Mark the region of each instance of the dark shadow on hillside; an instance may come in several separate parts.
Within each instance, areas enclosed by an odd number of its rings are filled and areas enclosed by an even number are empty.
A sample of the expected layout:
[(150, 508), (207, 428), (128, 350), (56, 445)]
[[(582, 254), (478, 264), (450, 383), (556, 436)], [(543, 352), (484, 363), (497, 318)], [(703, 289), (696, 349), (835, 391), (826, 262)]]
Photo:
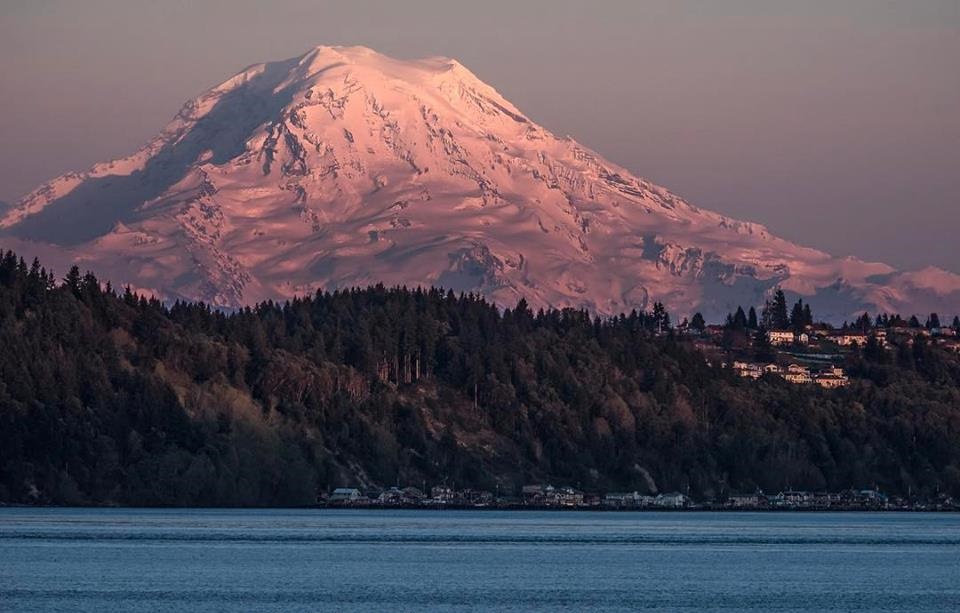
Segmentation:
[(129, 223), (137, 220), (139, 205), (159, 196), (183, 178), (204, 151), (211, 151), (213, 164), (225, 163), (244, 152), (246, 139), (259, 126), (276, 118), (277, 114), (292, 100), (293, 90), (289, 87), (275, 94), (274, 90), (297, 64), (295, 60), (268, 63), (262, 73), (223, 96), (209, 112), (179, 141), (168, 144), (149, 160), (145, 168), (130, 175), (115, 175), (87, 180), (72, 191), (10, 229), (10, 233), (21, 238), (68, 246), (80, 244), (96, 238), (110, 231), (117, 222)]

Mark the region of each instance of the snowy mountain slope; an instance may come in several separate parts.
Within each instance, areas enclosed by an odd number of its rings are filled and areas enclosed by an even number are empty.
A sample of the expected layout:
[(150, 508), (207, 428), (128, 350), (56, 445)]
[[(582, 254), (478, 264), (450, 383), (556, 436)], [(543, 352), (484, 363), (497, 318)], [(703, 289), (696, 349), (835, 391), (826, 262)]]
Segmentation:
[(226, 306), (368, 283), (442, 286), (481, 293), (507, 306), (523, 296), (534, 306), (576, 306), (610, 314), (662, 300), (677, 312), (720, 316), (739, 304), (757, 304), (776, 285), (811, 299), (825, 317), (844, 318), (862, 310), (900, 312), (960, 312), (960, 276), (934, 269), (905, 274), (886, 265), (839, 258), (774, 237), (764, 227), (705, 211), (611, 163), (571, 139), (557, 137), (541, 127), (457, 62), (443, 57), (401, 62), (360, 47), (319, 47), (298, 58), (253, 66), (186, 104), (161, 134), (132, 156), (59, 177), (35, 190), (0, 216), (0, 244), (65, 265), (76, 261), (110, 279), (170, 298), (184, 297)]

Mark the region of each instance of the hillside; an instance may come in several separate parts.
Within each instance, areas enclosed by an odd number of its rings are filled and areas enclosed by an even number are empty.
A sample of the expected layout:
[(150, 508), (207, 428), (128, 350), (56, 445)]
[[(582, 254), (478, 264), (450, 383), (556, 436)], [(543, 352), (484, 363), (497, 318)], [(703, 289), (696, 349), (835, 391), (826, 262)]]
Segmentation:
[(118, 293), (74, 269), (61, 283), (38, 264), (30, 266), (8, 251), (0, 261), (0, 501), (14, 503), (176, 505), (300, 505), (334, 486), (440, 482), (513, 492), (525, 483), (548, 482), (593, 490), (688, 491), (696, 498), (793, 486), (811, 490), (877, 486), (892, 494), (932, 496), (941, 491), (960, 495), (960, 368), (957, 358), (917, 340), (868, 357), (853, 355), (845, 366), (854, 378), (848, 388), (829, 390), (789, 384), (773, 377), (746, 381), (731, 370), (707, 364), (703, 355), (674, 333), (656, 334), (664, 318), (641, 312), (600, 320), (578, 310), (532, 312), (523, 302), (503, 312), (481, 298), (441, 291), (371, 288), (319, 294), (283, 304), (269, 303), (227, 314), (196, 303), (164, 304), (126, 291)]
[(815, 303), (824, 317), (839, 322), (861, 312), (954, 313), (960, 301), (960, 276), (936, 269), (905, 273), (883, 264), (836, 257), (777, 238), (764, 227), (707, 211), (607, 160), (568, 137), (559, 137), (542, 127), (454, 59), (395, 60), (362, 47), (317, 47), (296, 58), (252, 66), (190, 101), (155, 139), (133, 155), (53, 179), (0, 214), (0, 242), (63, 271), (75, 262), (114, 282), (168, 300), (185, 299), (232, 307), (372, 284), (446, 287), (479, 294), (504, 308), (523, 298), (534, 308), (582, 308), (605, 315), (650, 308), (657, 300), (683, 316), (699, 311), (716, 320), (740, 305), (760, 305), (775, 286)]

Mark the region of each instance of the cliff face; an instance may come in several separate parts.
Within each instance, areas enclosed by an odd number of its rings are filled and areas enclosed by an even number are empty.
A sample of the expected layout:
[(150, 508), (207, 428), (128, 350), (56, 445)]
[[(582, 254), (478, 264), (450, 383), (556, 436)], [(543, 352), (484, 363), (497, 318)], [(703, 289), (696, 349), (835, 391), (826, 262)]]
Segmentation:
[(28, 256), (39, 255), (61, 268), (74, 261), (101, 272), (102, 276), (169, 299), (181, 297), (230, 306), (307, 294), (316, 290), (368, 284), (435, 285), (479, 293), (505, 306), (524, 298), (533, 306), (585, 307), (605, 315), (648, 306), (657, 299), (682, 315), (699, 310), (716, 319), (741, 304), (758, 304), (775, 285), (815, 302), (825, 317), (839, 320), (861, 311), (953, 312), (960, 303), (960, 277), (937, 269), (905, 274), (885, 265), (838, 258), (773, 237), (764, 227), (705, 211), (611, 163), (569, 138), (559, 138), (535, 123), (456, 61), (444, 58), (400, 62), (364, 48), (317, 47), (301, 57), (251, 67), (186, 104), (161, 134), (134, 155), (52, 180), (0, 214), (0, 241)]

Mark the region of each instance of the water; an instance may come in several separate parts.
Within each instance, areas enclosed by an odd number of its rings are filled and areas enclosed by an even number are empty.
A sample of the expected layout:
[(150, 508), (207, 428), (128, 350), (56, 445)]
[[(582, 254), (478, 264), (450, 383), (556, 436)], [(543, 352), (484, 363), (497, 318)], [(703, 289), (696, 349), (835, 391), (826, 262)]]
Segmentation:
[(960, 515), (914, 514), (468, 512), (309, 510), (144, 510), (0, 509), (0, 610), (4, 612), (312, 612), (625, 611), (650, 610), (687, 611), (960, 611)]

